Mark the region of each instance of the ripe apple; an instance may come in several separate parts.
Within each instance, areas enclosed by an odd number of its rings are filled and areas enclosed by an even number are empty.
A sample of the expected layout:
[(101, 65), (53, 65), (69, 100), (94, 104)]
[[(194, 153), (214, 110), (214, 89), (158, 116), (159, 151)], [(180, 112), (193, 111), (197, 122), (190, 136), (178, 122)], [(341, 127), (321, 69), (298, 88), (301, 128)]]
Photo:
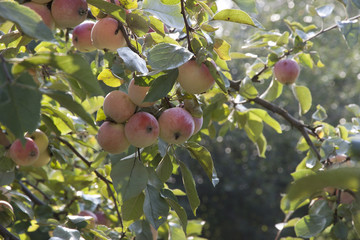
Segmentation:
[(21, 166), (27, 166), (31, 165), (38, 159), (39, 155), (39, 149), (34, 140), (30, 139), (32, 138), (25, 137), (25, 142), (24, 146), (20, 139), (15, 140), (12, 144), (9, 150), (9, 155), (12, 160), (17, 164)]
[(193, 133), (195, 128), (195, 124), (193, 118), (189, 112), (182, 108), (178, 107), (174, 107), (166, 110), (160, 115), (159, 120), (160, 134), (160, 138), (166, 142), (172, 144), (179, 144), (183, 143), (191, 137)]
[(51, 7), (51, 13), (57, 26), (61, 28), (71, 28), (76, 26), (85, 20), (87, 16), (88, 10), (88, 6), (86, 0), (53, 0)]
[(137, 106), (142, 107), (148, 107), (153, 105), (155, 103), (153, 102), (143, 102), (144, 99), (150, 87), (145, 87), (137, 85), (135, 85), (135, 81), (136, 80), (132, 79), (129, 84), (128, 89), (128, 94), (130, 98)]
[(28, 137), (35, 141), (35, 142), (39, 149), (39, 153), (41, 154), (42, 153), (46, 150), (47, 150), (49, 144), (49, 140), (46, 134), (39, 129), (32, 133), (28, 133), (24, 136), (27, 137)]
[(40, 153), (39, 157), (38, 158), (31, 166), (34, 167), (41, 167), (46, 165), (50, 162), (51, 158), (51, 156), (48, 150), (46, 149), (44, 152)]
[(3, 211), (5, 211), (5, 209), (9, 209), (12, 213), (13, 212), (13, 208), (10, 203), (6, 202), (8, 201), (0, 200), (0, 212)]
[(45, 4), (50, 2), (51, 1), (53, 0), (33, 0), (31, 1), (37, 3), (41, 4)]
[(96, 211), (95, 214), (97, 218), (97, 224), (102, 225), (109, 226), (111, 224), (110, 220), (106, 217), (105, 213), (101, 211)]
[(96, 50), (96, 49), (93, 45), (91, 39), (91, 33), (92, 29), (95, 24), (95, 23), (90, 21), (86, 21), (75, 27), (72, 33), (73, 37), (72, 38), (72, 42), (74, 46), (75, 47), (81, 52), (90, 52)]
[(201, 127), (202, 129), (203, 121), (203, 117), (201, 116), (200, 118), (194, 117), (193, 116), (194, 124), (195, 124), (194, 131), (193, 135), (200, 131)]
[(340, 154), (329, 158), (329, 161), (333, 163), (341, 163), (345, 161), (346, 161), (347, 157), (347, 156), (343, 154)]
[(112, 154), (117, 154), (125, 151), (130, 145), (125, 135), (124, 129), (124, 125), (106, 121), (100, 127), (97, 134), (97, 140), (100, 146), (106, 151)]
[(28, 7), (36, 12), (42, 19), (45, 24), (52, 30), (55, 28), (55, 23), (52, 16), (50, 11), (48, 7), (45, 5), (39, 3), (33, 2), (27, 2), (23, 4), (24, 6)]
[(115, 51), (119, 48), (127, 46), (126, 45), (126, 41), (120, 29), (119, 28), (119, 22), (115, 19), (110, 17), (106, 17), (96, 22), (92, 30), (91, 35), (93, 45), (98, 49), (108, 50), (111, 51)]
[(125, 126), (125, 135), (128, 140), (130, 144), (139, 148), (146, 147), (151, 145), (155, 143), (159, 135), (159, 125), (157, 120), (154, 116), (149, 113), (145, 112), (138, 112), (131, 117), (128, 121)]
[(285, 84), (293, 84), (296, 80), (298, 77), (300, 72), (300, 68), (298, 64), (295, 60), (291, 59), (282, 59), (275, 64), (274, 69), (274, 73), (275, 77), (280, 83)]
[(350, 204), (355, 201), (355, 200), (354, 196), (350, 193), (346, 191), (342, 191), (344, 192), (341, 192), (340, 199), (340, 203), (346, 204)]
[(135, 112), (136, 108), (136, 106), (125, 92), (118, 90), (114, 90), (107, 94), (104, 100), (103, 107), (104, 112), (106, 116), (110, 118), (114, 121), (118, 123), (122, 123), (129, 119)]
[(178, 68), (179, 74), (177, 80), (182, 88), (187, 92), (191, 94), (197, 94), (205, 92), (209, 89), (214, 85), (215, 81), (210, 72), (207, 66), (203, 63), (199, 64), (194, 60), (190, 60)]

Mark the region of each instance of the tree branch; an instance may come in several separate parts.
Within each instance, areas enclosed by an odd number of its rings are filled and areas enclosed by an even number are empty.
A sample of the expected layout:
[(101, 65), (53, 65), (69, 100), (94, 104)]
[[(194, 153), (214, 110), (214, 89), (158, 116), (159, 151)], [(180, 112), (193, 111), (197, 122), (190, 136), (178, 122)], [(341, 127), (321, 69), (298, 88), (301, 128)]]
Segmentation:
[(123, 24), (119, 21), (118, 22), (118, 28), (122, 33), (127, 44), (127, 45), (130, 49), (141, 57), (143, 56), (140, 53), (131, 43), (129, 35), (126, 30)]
[(4, 226), (0, 225), (0, 234), (3, 238), (4, 236), (4, 240), (21, 240), (18, 238), (6, 229)]
[(18, 182), (22, 190), (25, 194), (27, 196), (34, 202), (34, 204), (41, 206), (45, 206), (46, 204), (32, 193), (24, 184), (20, 179)]
[(194, 53), (192, 48), (191, 46), (191, 42), (190, 37), (191, 27), (190, 27), (186, 18), (186, 16), (185, 5), (184, 0), (180, 0), (181, 2), (181, 13), (183, 17), (186, 30), (186, 36), (188, 44), (188, 50), (193, 53)]

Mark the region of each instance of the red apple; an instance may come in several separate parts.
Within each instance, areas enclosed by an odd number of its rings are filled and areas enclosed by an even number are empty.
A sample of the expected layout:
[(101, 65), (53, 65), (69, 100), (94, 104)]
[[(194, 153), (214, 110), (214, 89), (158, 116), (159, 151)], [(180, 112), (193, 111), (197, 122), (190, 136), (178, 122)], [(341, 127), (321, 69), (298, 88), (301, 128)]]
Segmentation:
[(178, 68), (179, 70), (179, 74), (177, 80), (182, 88), (187, 92), (191, 94), (197, 94), (205, 92), (209, 89), (214, 85), (215, 81), (210, 72), (207, 66), (203, 63), (199, 64), (194, 60), (190, 60)]
[(274, 69), (274, 73), (275, 77), (280, 83), (285, 84), (293, 84), (296, 80), (298, 77), (300, 72), (300, 68), (298, 64), (295, 60), (291, 59), (282, 59), (275, 64)]
[(91, 35), (93, 45), (98, 49), (108, 50), (111, 51), (115, 51), (119, 48), (127, 46), (126, 45), (126, 41), (120, 29), (119, 28), (119, 22), (115, 19), (110, 17), (106, 17), (97, 21), (92, 30)]
[(128, 89), (128, 94), (130, 98), (137, 106), (142, 107), (148, 107), (153, 105), (155, 103), (153, 102), (143, 102), (143, 101), (147, 94), (150, 87), (145, 87), (137, 85), (135, 85), (135, 81), (136, 80), (132, 79), (129, 84)]
[(139, 148), (150, 146), (156, 142), (159, 135), (159, 126), (158, 122), (154, 116), (149, 113), (145, 112), (138, 112), (131, 117), (128, 121), (125, 126), (125, 135), (128, 140), (130, 144)]
[(136, 108), (136, 106), (125, 92), (118, 90), (114, 90), (106, 95), (105, 100), (104, 98), (103, 108), (105, 115), (110, 118), (114, 121), (118, 123), (122, 123), (129, 119), (135, 112)]
[(124, 129), (124, 125), (106, 121), (100, 127), (98, 131), (97, 138), (98, 144), (106, 151), (112, 154), (117, 154), (123, 152), (128, 149), (130, 145), (125, 135)]
[(189, 112), (182, 108), (178, 107), (174, 107), (166, 110), (160, 115), (159, 120), (160, 134), (160, 138), (166, 142), (172, 144), (179, 144), (183, 143), (191, 137), (193, 133), (195, 128), (195, 124), (193, 118)]
[(20, 139), (15, 140), (12, 144), (9, 150), (9, 155), (12, 160), (17, 164), (20, 166), (28, 166), (33, 164), (38, 158), (40, 153), (39, 154), (39, 149), (35, 142), (30, 138), (25, 137), (25, 142), (24, 146)]
[(27, 2), (23, 4), (24, 6), (28, 7), (36, 12), (41, 17), (43, 21), (50, 29), (54, 29), (55, 27), (55, 23), (52, 16), (50, 11), (46, 5), (41, 4), (34, 2)]
[(71, 28), (76, 26), (85, 20), (87, 16), (88, 10), (88, 6), (86, 0), (53, 0), (51, 7), (51, 12), (55, 22), (58, 27), (63, 28)]
[(72, 42), (74, 46), (75, 47), (81, 52), (90, 52), (96, 50), (96, 49), (93, 45), (91, 39), (91, 33), (92, 29), (95, 24), (94, 22), (88, 21), (80, 24), (75, 27), (72, 33), (73, 37), (72, 38)]
[(195, 125), (194, 129), (194, 133), (192, 134), (195, 134), (200, 131), (201, 127), (202, 129), (203, 121), (203, 117), (197, 118), (198, 117), (193, 117), (194, 123)]

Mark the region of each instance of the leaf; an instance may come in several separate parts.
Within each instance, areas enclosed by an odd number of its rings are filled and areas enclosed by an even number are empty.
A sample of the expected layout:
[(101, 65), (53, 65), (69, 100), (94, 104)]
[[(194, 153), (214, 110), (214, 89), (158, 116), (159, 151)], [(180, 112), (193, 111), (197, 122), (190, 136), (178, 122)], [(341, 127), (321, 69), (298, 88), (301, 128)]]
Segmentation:
[(56, 240), (60, 239), (65, 240), (79, 240), (81, 236), (79, 231), (75, 229), (72, 229), (61, 226), (57, 226), (53, 232), (53, 237), (50, 238), (50, 240)]
[(150, 227), (149, 222), (145, 220), (138, 220), (130, 225), (129, 227), (130, 231), (134, 232), (137, 240), (152, 240), (152, 233)]
[(137, 0), (120, 0), (121, 5), (124, 6), (125, 9), (136, 9), (138, 6)]
[(334, 5), (330, 4), (328, 5), (324, 5), (326, 6), (319, 7), (315, 9), (319, 17), (324, 18), (328, 16), (332, 13), (334, 9)]
[(280, 82), (274, 79), (273, 78), (267, 90), (259, 97), (265, 100), (270, 101), (270, 102), (275, 100), (276, 99), (282, 94), (283, 86)]
[(231, 47), (229, 43), (222, 39), (220, 39), (216, 38), (215, 41), (214, 46), (214, 50), (222, 60), (231, 60), (230, 53), (230, 47)]
[[(360, 9), (360, 0), (352, 0), (352, 1), (356, 7)], [(345, 1), (346, 0), (344, 0), (344, 1)]]
[[(343, 167), (341, 168), (335, 168), (324, 171), (317, 172), (315, 175), (310, 175), (299, 179), (290, 185), (287, 190), (287, 196), (289, 201), (295, 203), (300, 203), (311, 197), (312, 195), (321, 191), (325, 187), (333, 187), (343, 189), (356, 190), (360, 189), (360, 167), (353, 167), (349, 168)], [(294, 209), (288, 209), (291, 210), (296, 210)], [(297, 204), (292, 204), (295, 206)]]
[(141, 192), (139, 195), (133, 198), (127, 199), (129, 200), (124, 201), (121, 207), (121, 211), (123, 219), (126, 221), (134, 220), (138, 220), (143, 214), (143, 206), (145, 197), (144, 193)]
[(114, 187), (117, 192), (121, 194), (123, 202), (127, 200), (137, 196), (145, 189), (148, 179), (148, 173), (146, 169), (141, 162), (140, 162), (135, 158), (127, 158), (129, 159), (117, 160), (112, 162), (112, 167), (110, 176), (114, 183)]
[(172, 5), (165, 5), (159, 0), (146, 0), (144, 1), (143, 2), (142, 9), (147, 12), (156, 16), (163, 22), (167, 25), (175, 28), (182, 29), (184, 26), (183, 15), (182, 17), (181, 11), (180, 4)]
[(324, 109), (321, 105), (317, 105), (316, 110), (312, 115), (312, 118), (317, 121), (322, 121), (326, 119), (328, 117), (326, 112), (325, 107)]
[(23, 32), (27, 35), (33, 38), (48, 41), (54, 40), (54, 37), (51, 31), (45, 24), (42, 20), (42, 18), (31, 9), (25, 6), (23, 6), (14, 1), (0, 1), (0, 14), (1, 18), (11, 21), (17, 24), (17, 25), (21, 30)]
[(188, 142), (184, 145), (189, 152), (192, 157), (197, 160), (205, 171), (209, 179), (212, 183), (214, 187), (216, 186), (219, 181), (214, 167), (213, 160), (210, 153), (206, 148), (195, 142)]
[(166, 221), (169, 210), (169, 207), (167, 203), (164, 198), (161, 197), (160, 192), (159, 190), (150, 185), (147, 185), (145, 189), (145, 198), (144, 205), (143, 207), (146, 218), (151, 224), (155, 229), (158, 229), (160, 225), (164, 223)]
[(257, 89), (254, 86), (250, 78), (247, 77), (241, 81), (240, 85), (239, 94), (245, 98), (249, 99), (257, 97), (258, 93)]
[(351, 112), (354, 116), (359, 117), (360, 117), (360, 106), (356, 104), (350, 104), (346, 106), (346, 109)]
[(346, 20), (348, 21), (338, 21), (337, 24), (341, 32), (349, 47), (349, 48), (353, 48), (358, 42), (359, 36), (359, 21), (357, 20), (350, 21)]
[(105, 82), (103, 83), (110, 87), (119, 87), (123, 82), (123, 80), (118, 78), (114, 76), (110, 69), (104, 69), (98, 76), (98, 80), (101, 81)]
[(241, 10), (235, 9), (224, 9), (226, 10), (222, 10), (214, 15), (212, 19), (213, 20), (220, 20), (233, 22), (242, 24), (246, 24), (252, 26), (257, 27), (252, 18), (245, 12)]
[(165, 183), (170, 177), (172, 173), (173, 169), (173, 165), (170, 157), (167, 153), (162, 159), (156, 169), (156, 172), (158, 176), (161, 180), (161, 181)]
[(256, 8), (256, 4), (255, 0), (234, 0), (234, 1), (239, 7), (239, 8), (248, 12), (258, 13), (257, 12)]
[(301, 237), (308, 238), (312, 237), (323, 231), (326, 225), (326, 219), (322, 216), (316, 216), (318, 215), (312, 216), (306, 215), (306, 216), (302, 218), (296, 223), (294, 228), (297, 236)]
[(168, 70), (180, 67), (182, 65), (188, 61), (195, 55), (185, 48), (174, 44), (164, 43), (160, 43), (151, 48), (148, 53), (147, 57), (149, 65), (155, 70)]
[(148, 33), (150, 25), (150, 20), (148, 16), (144, 14), (145, 13), (139, 10), (134, 10), (126, 15), (126, 21), (128, 26), (138, 37), (142, 37), (147, 33)]
[(227, 89), (230, 85), (230, 83), (229, 81), (223, 73), (217, 70), (213, 63), (209, 61), (205, 61), (204, 63), (208, 68), (211, 74), (215, 80), (215, 81), (220, 88), (224, 93), (227, 93)]
[(265, 137), (262, 133), (257, 139), (255, 144), (256, 144), (257, 149), (258, 153), (258, 156), (265, 158), (265, 154), (267, 145), (267, 142)]
[(299, 114), (302, 115), (303, 115), (309, 111), (311, 107), (312, 103), (312, 98), (310, 90), (306, 87), (304, 86), (300, 86), (294, 85), (293, 88), (293, 92), (296, 98), (299, 103)]
[(103, 92), (97, 80), (93, 74), (89, 63), (84, 59), (82, 55), (76, 54), (63, 55), (51, 53), (43, 53), (35, 56), (24, 58), (22, 62), (18, 64), (14, 65), (12, 70), (14, 74), (18, 74), (26, 69), (40, 65), (49, 65), (58, 69), (60, 69), (74, 78), (86, 93), (90, 96), (96, 96), (103, 95)]
[(283, 46), (288, 44), (289, 40), (289, 32), (284, 32), (279, 38), (276, 42), (276, 45), (279, 46)]
[(0, 71), (0, 85), (4, 87), (0, 87), (0, 110), (3, 114), (0, 114), (0, 122), (8, 128), (14, 134), (16, 138), (22, 138), (27, 131), (32, 132), (37, 128), (40, 120), (40, 111), (42, 95), (32, 78), (28, 73), (24, 73), (19, 76), (10, 83), (5, 75), (4, 71)]
[(189, 203), (194, 215), (196, 216), (196, 210), (200, 204), (200, 200), (197, 192), (194, 179), (191, 172), (190, 171), (183, 162), (179, 161), (182, 177), (183, 182)]
[(73, 99), (71, 95), (60, 91), (55, 91), (47, 89), (41, 89), (41, 92), (46, 95), (58, 102), (61, 106), (67, 109), (78, 116), (87, 123), (96, 129), (97, 129), (94, 120), (91, 116), (82, 106), (82, 105), (75, 101)]
[(169, 71), (165, 74), (160, 76), (153, 81), (146, 96), (143, 101), (144, 102), (155, 102), (155, 101), (167, 96), (167, 95), (171, 90), (177, 79), (178, 75), (178, 69), (174, 69), (174, 70)]
[(117, 48), (117, 52), (120, 58), (123, 60), (125, 65), (129, 70), (134, 71), (136, 71), (145, 74), (149, 72), (146, 65), (146, 61), (143, 59), (137, 54), (127, 47)]
[(126, 21), (126, 13), (124, 8), (103, 0), (87, 0), (87, 3), (92, 5), (98, 8), (102, 11), (109, 14), (115, 18), (123, 23), (127, 22)]
[(247, 111), (250, 111), (259, 117), (267, 124), (271, 127), (278, 133), (282, 133), (281, 127), (278, 121), (277, 121), (269, 115), (267, 111), (260, 109), (250, 109)]
[(247, 112), (247, 120), (244, 129), (250, 139), (251, 140), (255, 143), (262, 133), (263, 129), (263, 123), (261, 118), (255, 114), (251, 112)]
[(187, 222), (187, 215), (185, 210), (178, 202), (176, 197), (171, 190), (167, 189), (163, 189), (163, 191), (161, 191), (161, 195), (167, 202), (170, 207), (174, 209), (174, 210), (178, 216), (184, 232), (186, 232)]

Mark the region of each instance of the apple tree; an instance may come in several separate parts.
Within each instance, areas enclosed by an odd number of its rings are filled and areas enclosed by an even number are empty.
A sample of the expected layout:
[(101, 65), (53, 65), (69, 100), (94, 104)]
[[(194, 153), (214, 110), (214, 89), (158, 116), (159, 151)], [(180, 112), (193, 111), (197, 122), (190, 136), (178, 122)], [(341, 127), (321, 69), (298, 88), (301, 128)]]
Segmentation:
[[(359, 30), (359, 0), (333, 1), (337, 5), (309, 1), (307, 12), (320, 19), (318, 26), (302, 24), (295, 19), (284, 19), (289, 30), (266, 29), (253, 13), (256, 1), (235, 1), (240, 8), (220, 9), (221, 2), (182, 0), (41, 0), (24, 1), (4, 0), (0, 2), (0, 187), (0, 236), (7, 239), (201, 239), (203, 220), (194, 218), (200, 203), (192, 171), (183, 160), (184, 154), (190, 155), (202, 168), (209, 181), (215, 186), (219, 181), (211, 154), (200, 142), (204, 138), (216, 138), (239, 128), (248, 136), (248, 144), (255, 144), (259, 156), (265, 158), (268, 139), (262, 132), (268, 127), (281, 136), (282, 130), (281, 123), (272, 116), (277, 115), (301, 135), (294, 153), (304, 156), (292, 174), (293, 180), (285, 190), (279, 205), (285, 216), (284, 221), (276, 225), (278, 233), (275, 239), (301, 239), (321, 236), (333, 239), (358, 239), (360, 235), (360, 210), (359, 206), (360, 170), (358, 163), (360, 152), (359, 124), (360, 106), (352, 103), (346, 107), (354, 116), (334, 126), (327, 122), (327, 113), (324, 107), (312, 102), (311, 84), (297, 84), (301, 72), (317, 68), (326, 68), (313, 44), (318, 38), (337, 28), (351, 49), (357, 46)], [(243, 51), (232, 51), (230, 42), (224, 39), (219, 32), (222, 25), (228, 22), (244, 25), (254, 33), (243, 46)], [(298, 103), (298, 112), (291, 112), (276, 103), (289, 89)], [(231, 60), (246, 60), (244, 78), (233, 79)], [(169, 187), (174, 175), (181, 176), (183, 189)], [(334, 24), (326, 20), (336, 10), (342, 17)], [(282, 231), (287, 228), (293, 228), (297, 237), (287, 236)], [(296, 212), (304, 207), (308, 210), (300, 217)], [(189, 205), (185, 206), (178, 200), (185, 196)]]

